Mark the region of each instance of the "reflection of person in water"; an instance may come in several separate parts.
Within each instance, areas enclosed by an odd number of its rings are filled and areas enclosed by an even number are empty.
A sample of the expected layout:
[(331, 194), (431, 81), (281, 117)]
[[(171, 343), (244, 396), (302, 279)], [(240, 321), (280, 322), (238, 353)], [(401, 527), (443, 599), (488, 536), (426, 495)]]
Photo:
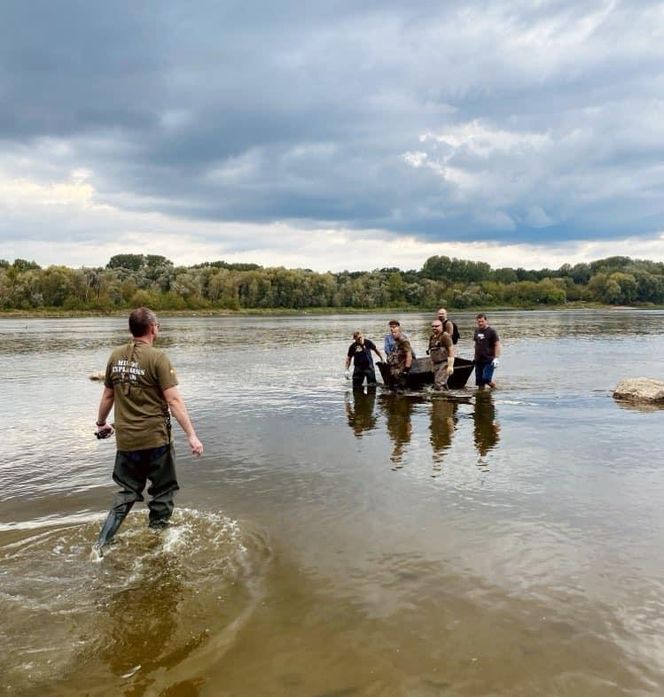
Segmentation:
[(442, 463), (444, 455), (451, 445), (453, 433), (456, 429), (458, 403), (454, 401), (442, 399), (436, 399), (432, 401), (431, 410), (430, 439), (433, 451), (433, 462), (434, 476), (441, 471)]
[(381, 396), (381, 404), (382, 408), (385, 413), (387, 422), (387, 431), (393, 443), (393, 450), (390, 458), (394, 468), (399, 469), (402, 465), (401, 463), (405, 446), (410, 442), (412, 432), (411, 417), (415, 403), (411, 400), (395, 394), (385, 394)]
[(346, 402), (346, 412), (349, 426), (351, 427), (356, 437), (361, 437), (365, 431), (369, 431), (375, 428), (377, 420), (374, 412), (376, 397), (376, 389), (369, 387), (366, 394), (362, 388), (353, 389), (353, 400), (352, 405), (347, 397)]
[(499, 426), (496, 421), (496, 412), (492, 394), (488, 392), (478, 392), (476, 395), (474, 417), (474, 438), (475, 446), (480, 456), (484, 456), (499, 443)]

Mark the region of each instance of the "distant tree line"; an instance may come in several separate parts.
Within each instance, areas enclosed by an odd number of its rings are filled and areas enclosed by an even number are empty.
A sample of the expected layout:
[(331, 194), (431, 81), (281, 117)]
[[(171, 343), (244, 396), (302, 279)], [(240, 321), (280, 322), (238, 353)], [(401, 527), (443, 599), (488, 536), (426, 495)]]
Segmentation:
[(574, 265), (566, 264), (557, 269), (530, 270), (506, 268), (492, 269), (489, 264), (441, 256), (430, 257), (419, 271), (385, 268), (363, 272), (318, 273), (307, 269), (291, 269), (214, 261), (188, 267), (177, 266), (161, 255), (121, 254), (112, 257), (106, 266), (94, 268), (43, 267), (25, 259), (0, 260), (0, 310), (56, 309), (105, 312), (143, 305), (159, 310), (246, 309), (363, 308), (399, 307), (404, 308), (431, 308), (443, 305), (454, 308), (503, 306), (526, 307), (582, 302), (616, 305), (629, 304), (664, 304), (664, 263), (619, 256)]

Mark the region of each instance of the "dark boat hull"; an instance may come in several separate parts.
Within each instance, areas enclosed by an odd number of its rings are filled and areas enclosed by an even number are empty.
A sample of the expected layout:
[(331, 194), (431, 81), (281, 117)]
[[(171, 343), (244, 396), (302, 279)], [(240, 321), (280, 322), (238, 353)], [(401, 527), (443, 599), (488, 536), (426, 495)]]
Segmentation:
[[(409, 389), (417, 389), (434, 383), (434, 376), (430, 357), (414, 359), (410, 370), (405, 377), (405, 387)], [(465, 386), (474, 368), (474, 361), (458, 357), (454, 361), (454, 370), (447, 383), (449, 389), (461, 389)], [(380, 371), (384, 384), (389, 387), (401, 387), (392, 378), (387, 364), (383, 362), (377, 362), (376, 364)]]

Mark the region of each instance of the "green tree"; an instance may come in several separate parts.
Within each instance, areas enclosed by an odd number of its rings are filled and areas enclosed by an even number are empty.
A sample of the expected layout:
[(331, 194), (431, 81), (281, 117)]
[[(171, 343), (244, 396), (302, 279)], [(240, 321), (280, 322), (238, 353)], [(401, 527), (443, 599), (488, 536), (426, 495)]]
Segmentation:
[(132, 271), (137, 272), (143, 267), (145, 260), (144, 254), (131, 254), (128, 253), (115, 255), (108, 261), (107, 268), (112, 269), (116, 269), (120, 268)]
[(12, 265), (15, 270), (20, 273), (30, 270), (37, 270), (41, 268), (35, 261), (29, 261), (19, 258), (14, 260)]

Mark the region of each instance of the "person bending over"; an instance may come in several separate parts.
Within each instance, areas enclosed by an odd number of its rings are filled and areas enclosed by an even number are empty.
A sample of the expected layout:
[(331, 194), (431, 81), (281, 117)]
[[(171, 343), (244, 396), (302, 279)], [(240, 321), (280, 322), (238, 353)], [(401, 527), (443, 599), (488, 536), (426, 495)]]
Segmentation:
[(365, 379), (368, 386), (377, 386), (375, 371), (371, 354), (372, 350), (382, 362), (383, 355), (372, 341), (364, 338), (362, 332), (358, 330), (353, 333), (353, 343), (349, 346), (346, 357), (345, 366), (347, 377), (351, 361), (354, 363), (353, 382), (353, 389), (362, 387)]

